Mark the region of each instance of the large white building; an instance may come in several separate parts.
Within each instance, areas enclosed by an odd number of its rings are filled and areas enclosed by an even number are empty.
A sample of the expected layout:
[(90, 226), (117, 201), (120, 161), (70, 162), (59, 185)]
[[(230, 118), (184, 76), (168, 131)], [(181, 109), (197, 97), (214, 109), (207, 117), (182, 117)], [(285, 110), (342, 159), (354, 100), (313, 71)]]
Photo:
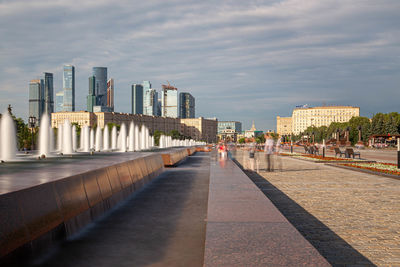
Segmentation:
[(358, 117), (360, 113), (360, 107), (344, 106), (325, 106), (321, 107), (310, 107), (294, 108), (292, 115), (292, 134), (298, 134), (304, 131), (310, 126), (320, 127), (321, 126), (329, 126), (333, 122), (347, 122), (353, 117)]
[(161, 106), (162, 104), (161, 111), (161, 116), (165, 117), (178, 118), (178, 93), (177, 88), (174, 87), (170, 85), (162, 85), (161, 100)]

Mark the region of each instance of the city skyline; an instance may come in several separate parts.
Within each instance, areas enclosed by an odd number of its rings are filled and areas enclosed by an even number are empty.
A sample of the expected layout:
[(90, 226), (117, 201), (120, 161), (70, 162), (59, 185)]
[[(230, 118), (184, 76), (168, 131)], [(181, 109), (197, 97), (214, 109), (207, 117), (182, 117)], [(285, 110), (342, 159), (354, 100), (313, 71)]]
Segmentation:
[[(399, 111), (397, 100), (400, 96), (400, 44), (398, 31), (400, 3), (394, 0), (378, 1), (311, 1), (288, 0), (284, 1), (252, 1), (237, 3), (175, 1), (171, 3), (156, 1), (149, 3), (133, 2), (80, 1), (79, 5), (73, 1), (61, 1), (49, 3), (42, 1), (3, 1), (0, 5), (0, 23), (6, 26), (0, 31), (2, 36), (0, 77), (2, 84), (0, 107), (2, 113), (10, 103), (16, 115), (26, 119), (28, 114), (28, 82), (44, 72), (54, 73), (54, 95), (62, 89), (62, 66), (69, 64), (76, 67), (76, 110), (86, 110), (87, 81), (93, 66), (106, 66), (116, 83), (115, 103), (116, 111), (130, 112), (130, 86), (136, 80), (150, 80), (159, 86), (168, 80), (180, 88), (190, 88), (192, 94), (196, 96), (196, 115), (207, 117), (216, 117), (220, 120), (242, 120), (244, 129), (249, 129), (253, 119), (258, 129), (275, 129), (275, 115), (289, 116), (293, 107), (303, 104), (318, 106), (328, 104), (360, 106), (361, 115), (371, 117), (374, 113)], [(100, 21), (89, 14), (105, 13), (106, 18)], [(130, 16), (133, 10), (140, 11), (136, 16)]]

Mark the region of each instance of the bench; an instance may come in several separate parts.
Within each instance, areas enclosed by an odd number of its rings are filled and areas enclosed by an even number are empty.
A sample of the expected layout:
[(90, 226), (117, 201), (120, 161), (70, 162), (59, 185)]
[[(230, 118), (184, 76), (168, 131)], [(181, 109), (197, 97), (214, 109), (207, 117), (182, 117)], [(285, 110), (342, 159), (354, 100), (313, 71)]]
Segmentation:
[(360, 152), (356, 152), (352, 149), (354, 148), (347, 148), (345, 152), (347, 158), (350, 158), (352, 155), (353, 160), (355, 157), (356, 156), (358, 156), (360, 160)]
[(347, 156), (346, 155), (346, 153), (341, 151), (340, 149), (336, 147), (337, 148), (334, 148), (335, 153), (335, 157), (337, 157), (338, 153), (340, 157), (343, 155)]

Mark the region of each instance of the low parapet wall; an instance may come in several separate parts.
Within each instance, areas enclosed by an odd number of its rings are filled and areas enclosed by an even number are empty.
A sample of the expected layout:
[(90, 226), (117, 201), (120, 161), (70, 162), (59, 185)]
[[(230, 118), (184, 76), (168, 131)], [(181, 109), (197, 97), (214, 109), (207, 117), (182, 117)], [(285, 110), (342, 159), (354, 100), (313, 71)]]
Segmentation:
[(188, 154), (190, 156), (196, 153), (196, 147), (189, 147), (191, 148), (187, 148)]
[(166, 151), (161, 153), (164, 164), (164, 166), (174, 166), (179, 162), (186, 158), (189, 155), (188, 150), (189, 149), (183, 148), (179, 149), (177, 149)]
[(86, 225), (94, 220), (139, 189), (148, 182), (159, 175), (164, 169), (164, 162), (160, 154), (151, 154), (124, 162), (90, 171), (76, 175), (0, 195), (0, 264), (7, 261), (20, 253), (33, 253), (55, 241), (64, 239), (75, 234)]

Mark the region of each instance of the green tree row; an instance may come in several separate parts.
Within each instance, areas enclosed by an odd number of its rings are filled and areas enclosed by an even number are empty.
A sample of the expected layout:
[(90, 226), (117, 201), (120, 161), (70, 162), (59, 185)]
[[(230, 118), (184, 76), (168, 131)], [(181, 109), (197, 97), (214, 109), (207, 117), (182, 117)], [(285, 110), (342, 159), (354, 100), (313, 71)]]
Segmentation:
[(334, 134), (338, 129), (342, 132), (349, 128), (350, 132), (349, 139), (353, 145), (358, 142), (359, 134), (358, 128), (361, 128), (361, 139), (363, 142), (367, 142), (370, 136), (374, 134), (383, 135), (394, 135), (399, 134), (400, 130), (400, 114), (396, 112), (386, 113), (388, 114), (379, 113), (375, 114), (371, 120), (366, 117), (354, 117), (348, 122), (341, 123), (337, 122), (332, 122), (328, 127), (326, 126), (317, 127), (313, 126), (308, 127), (306, 130), (298, 135), (294, 136), (294, 140), (299, 140), (302, 136), (307, 135), (311, 136), (314, 132), (314, 137), (316, 142), (322, 142), (323, 139), (328, 140), (333, 138)]

